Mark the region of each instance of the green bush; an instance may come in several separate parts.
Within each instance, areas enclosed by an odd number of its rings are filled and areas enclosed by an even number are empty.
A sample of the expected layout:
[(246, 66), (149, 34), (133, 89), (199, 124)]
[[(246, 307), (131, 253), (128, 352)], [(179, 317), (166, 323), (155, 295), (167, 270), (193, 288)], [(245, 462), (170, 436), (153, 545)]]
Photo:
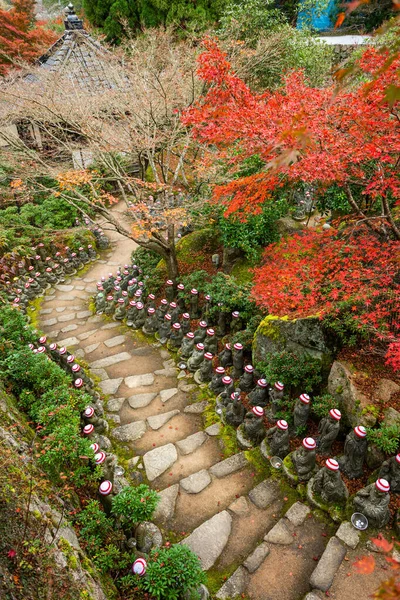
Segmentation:
[(146, 484), (141, 484), (136, 487), (127, 486), (119, 494), (113, 497), (112, 504), (112, 513), (122, 518), (122, 522), (129, 527), (144, 521), (150, 520), (161, 497), (155, 491), (150, 489)]
[(267, 381), (272, 384), (276, 381), (282, 381), (292, 394), (297, 394), (305, 392), (310, 393), (317, 389), (322, 380), (321, 371), (321, 365), (320, 361), (306, 354), (302, 354), (285, 350), (281, 352), (267, 353), (264, 360), (256, 365), (258, 370), (263, 374)]
[(367, 440), (371, 443), (376, 444), (377, 447), (387, 454), (395, 454), (398, 448), (400, 439), (400, 428), (397, 424), (387, 425), (382, 424), (378, 429), (368, 429), (367, 434)]
[(320, 396), (316, 396), (312, 399), (311, 406), (311, 411), (316, 417), (321, 418), (325, 417), (332, 408), (338, 408), (338, 404), (336, 400), (329, 394), (325, 394)]
[(80, 526), (79, 532), (80, 536), (85, 542), (86, 548), (91, 555), (102, 545), (103, 545), (113, 532), (113, 525), (111, 520), (105, 514), (100, 504), (97, 500), (91, 500), (79, 514), (77, 518), (77, 521)]
[(183, 595), (187, 591), (198, 588), (200, 584), (205, 582), (205, 574), (202, 570), (199, 558), (186, 545), (174, 545), (169, 548), (154, 549), (151, 551), (147, 566), (146, 576), (140, 579), (137, 584), (142, 591), (149, 593), (151, 597), (157, 600), (179, 600)]

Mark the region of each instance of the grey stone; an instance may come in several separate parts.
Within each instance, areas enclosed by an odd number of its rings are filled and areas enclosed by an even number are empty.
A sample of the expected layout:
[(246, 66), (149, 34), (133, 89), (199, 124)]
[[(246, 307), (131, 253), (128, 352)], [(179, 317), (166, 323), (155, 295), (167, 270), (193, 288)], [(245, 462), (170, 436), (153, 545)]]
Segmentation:
[(169, 369), (164, 369), (156, 370), (155, 369), (154, 374), (157, 375), (168, 377), (175, 377), (176, 375), (176, 369), (174, 368), (167, 368)]
[(178, 409), (148, 417), (147, 420), (148, 425), (154, 430), (158, 430), (159, 429), (175, 416), (181, 412)]
[(64, 333), (70, 332), (76, 330), (78, 327), (79, 326), (75, 324), (71, 324), (61, 329), (61, 332)]
[(128, 398), (129, 405), (134, 409), (141, 408), (148, 406), (155, 397), (156, 397), (157, 393), (155, 392), (149, 392), (151, 393), (146, 393), (134, 395)]
[(125, 398), (112, 398), (108, 401), (107, 406), (107, 410), (110, 412), (119, 412), (125, 400)]
[(384, 416), (383, 420), (385, 425), (389, 426), (394, 425), (400, 425), (400, 413), (392, 407), (388, 407), (384, 412)]
[(197, 387), (195, 384), (188, 384), (181, 382), (180, 382), (178, 386), (178, 388), (182, 391), (186, 393), (198, 388)]
[(180, 484), (183, 490), (189, 494), (196, 494), (200, 492), (208, 486), (211, 482), (211, 478), (207, 470), (204, 469), (181, 480)]
[(109, 348), (120, 345), (125, 342), (126, 338), (126, 336), (124, 335), (118, 335), (120, 336), (116, 336), (104, 341), (104, 344)]
[[(40, 310), (40, 314), (43, 315), (51, 314), (53, 312), (53, 308), (49, 308), (45, 309), (45, 308)], [(65, 306), (64, 309), (65, 311)], [(58, 310), (57, 308), (56, 310)]]
[[(154, 376), (151, 372), (146, 374), (129, 376), (125, 378), (125, 383), (129, 388), (133, 388), (152, 385), (154, 382)], [(128, 353), (123, 353), (126, 354)]]
[(190, 454), (196, 450), (208, 439), (206, 434), (202, 431), (198, 431), (200, 432), (195, 433), (180, 441), (176, 442), (176, 445), (179, 451), (182, 455), (186, 455)]
[(81, 311), (77, 313), (77, 318), (80, 319), (84, 319), (91, 316), (91, 311), (87, 310), (83, 311)]
[(270, 551), (270, 549), (267, 543), (263, 542), (252, 552), (244, 562), (243, 566), (251, 573), (255, 572), (261, 564), (268, 555)]
[(56, 318), (52, 318), (47, 320), (42, 321), (41, 325), (45, 327), (51, 327), (51, 326), (56, 324), (57, 323), (57, 319)]
[(178, 393), (178, 389), (176, 388), (172, 388), (168, 389), (165, 389), (160, 391), (160, 396), (161, 402), (165, 403), (166, 402)]
[(85, 290), (86, 289), (85, 286), (81, 285), (76, 285), (75, 288), (76, 290), (81, 291)]
[(92, 368), (103, 368), (114, 365), (132, 358), (128, 352), (122, 352), (108, 357), (106, 357), (98, 360), (91, 364)]
[(247, 571), (241, 566), (240, 565), (236, 571), (233, 574), (224, 584), (217, 593), (216, 596), (217, 599), (224, 600), (230, 598), (234, 598), (243, 594), (247, 587), (248, 583), (249, 576)]
[[(65, 305), (64, 307), (56, 307), (56, 312), (61, 313), (65, 311), (66, 309)], [(50, 310), (52, 310), (51, 308)]]
[(239, 470), (248, 465), (244, 453), (238, 453), (212, 466), (209, 470), (212, 475), (218, 478), (222, 478)]
[(145, 434), (146, 430), (146, 425), (145, 421), (137, 421), (115, 428), (112, 432), (112, 436), (117, 440), (121, 442), (131, 442), (140, 439)]
[(193, 404), (191, 404), (185, 407), (184, 411), (185, 413), (194, 414), (200, 414), (204, 411), (208, 404), (208, 402), (206, 401), (200, 401), (202, 402), (197, 402)]
[(203, 523), (198, 527), (186, 538), (180, 543), (188, 546), (199, 557), (203, 570), (208, 570), (214, 565), (224, 549), (227, 543), (231, 532), (232, 518), (228, 511), (222, 511)]
[(85, 354), (85, 351), (82, 349), (80, 348), (75, 351), (75, 357), (78, 358), (84, 358)]
[(346, 554), (346, 549), (334, 535), (329, 541), (324, 552), (310, 578), (310, 585), (315, 588), (324, 592), (328, 591), (332, 584), (334, 577), (342, 562)]
[(342, 523), (336, 533), (336, 537), (337, 537), (348, 546), (354, 550), (358, 545), (360, 536), (360, 532), (355, 529), (350, 522), (342, 522)]
[(65, 322), (72, 321), (75, 317), (75, 313), (69, 313), (67, 314), (62, 314), (62, 315), (58, 317), (58, 322)]
[(177, 378), (178, 380), (182, 380), (182, 379), (186, 378), (186, 372), (182, 370), (181, 370), (178, 375)]
[(60, 290), (58, 291), (68, 292), (72, 291), (74, 288), (74, 286), (72, 285), (57, 284), (56, 286), (55, 284), (55, 289)]
[(344, 362), (335, 361), (332, 366), (328, 380), (328, 393), (335, 398), (342, 413), (342, 420), (345, 426), (354, 427), (364, 423), (362, 412), (370, 403), (369, 398), (358, 389), (351, 370), (351, 366)]
[(321, 600), (321, 596), (320, 596), (313, 592), (309, 592), (305, 597), (304, 600)]
[(374, 395), (375, 398), (378, 398), (381, 403), (385, 404), (389, 403), (393, 395), (400, 391), (400, 386), (392, 380), (386, 379), (380, 379), (375, 390)]
[(57, 342), (58, 346), (63, 346), (70, 347), (74, 346), (79, 345), (79, 341), (77, 337), (71, 337), (64, 339)]
[(264, 541), (275, 544), (282, 545), (288, 545), (292, 544), (294, 539), (292, 534), (288, 527), (288, 521), (284, 519), (280, 519), (275, 525), (267, 534), (264, 538)]
[(108, 323), (100, 327), (101, 330), (106, 330), (115, 328), (119, 326), (120, 324), (121, 323), (113, 322), (112, 323)]
[(240, 496), (242, 497), (237, 498), (228, 508), (230, 511), (239, 516), (241, 516), (248, 513), (249, 511), (249, 503), (248, 499), (244, 496)]
[(219, 434), (221, 426), (220, 423), (214, 423), (205, 429), (205, 432), (210, 436), (216, 436)]
[(91, 369), (91, 373), (98, 378), (99, 378), (100, 381), (104, 381), (109, 379), (107, 372), (103, 369), (99, 368), (101, 369)]
[(171, 359), (163, 361), (163, 365), (165, 369), (172, 367), (175, 367), (175, 363), (176, 364), (174, 359)]
[(77, 337), (82, 341), (88, 338), (92, 335), (98, 332), (96, 331), (98, 330), (95, 329), (79, 334), (78, 335)]
[(307, 517), (311, 513), (311, 509), (306, 505), (300, 502), (296, 502), (289, 508), (285, 515), (285, 516), (293, 525), (298, 526), (302, 525)]
[(111, 395), (116, 394), (117, 391), (123, 379), (124, 378), (117, 378), (115, 379), (110, 379), (103, 381), (100, 382), (99, 385), (105, 395)]
[(174, 516), (175, 508), (176, 501), (179, 489), (179, 484), (176, 484), (159, 492), (161, 499), (154, 513), (153, 518), (160, 521), (165, 522), (172, 518)]
[(160, 352), (161, 358), (164, 359), (169, 359), (170, 357), (170, 355), (168, 351), (164, 349), (161, 349)]
[(151, 356), (153, 353), (152, 348), (149, 346), (141, 346), (143, 347), (138, 347), (132, 350), (131, 353), (132, 355), (139, 356)]
[(143, 460), (148, 480), (152, 481), (158, 477), (174, 464), (178, 457), (176, 447), (171, 443), (155, 448), (144, 455)]
[(269, 480), (265, 480), (259, 484), (248, 493), (249, 497), (256, 506), (261, 509), (265, 509), (275, 501), (278, 496), (279, 491), (276, 482)]
[(120, 424), (121, 420), (119, 415), (112, 414), (108, 414), (107, 412), (106, 417), (107, 419), (112, 421), (117, 424)]
[(88, 354), (92, 353), (94, 351), (99, 347), (100, 343), (98, 342), (99, 343), (92, 344), (86, 347), (85, 348), (85, 353)]
[(82, 280), (86, 283), (93, 283), (97, 280), (93, 278), (85, 278)]
[(91, 323), (98, 323), (102, 321), (102, 316), (98, 315), (95, 315), (88, 318), (87, 321)]
[(141, 458), (139, 455), (128, 460), (128, 464), (129, 468), (133, 469), (136, 468), (137, 465)]

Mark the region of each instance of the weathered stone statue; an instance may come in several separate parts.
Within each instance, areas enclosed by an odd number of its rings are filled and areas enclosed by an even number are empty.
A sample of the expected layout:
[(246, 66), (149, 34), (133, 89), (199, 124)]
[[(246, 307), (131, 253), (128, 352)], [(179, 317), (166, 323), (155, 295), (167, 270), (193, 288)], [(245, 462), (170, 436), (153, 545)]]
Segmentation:
[(187, 359), (190, 357), (194, 350), (194, 333), (189, 331), (183, 339), (180, 350), (180, 355), (183, 359)]
[(154, 307), (150, 307), (146, 310), (148, 315), (146, 319), (142, 329), (144, 333), (150, 335), (154, 334), (158, 331), (159, 325), (158, 320), (156, 316), (156, 310)]
[(210, 315), (211, 305), (211, 297), (208, 293), (206, 296), (205, 294), (205, 301), (203, 309), (203, 315), (205, 320), (208, 320)]
[(310, 395), (303, 393), (298, 398), (295, 403), (293, 415), (294, 419), (294, 425), (295, 431), (306, 428), (309, 415), (310, 411)]
[(136, 330), (142, 328), (145, 322), (146, 318), (146, 313), (144, 309), (144, 304), (141, 302), (137, 302), (136, 305), (136, 315), (134, 320), (132, 324), (132, 329)]
[(199, 318), (200, 314), (199, 307), (199, 302), (198, 293), (197, 289), (193, 288), (190, 293), (190, 312), (192, 316), (192, 318), (196, 319)]
[(383, 463), (381, 468), (379, 472), (379, 477), (387, 480), (390, 484), (391, 491), (398, 493), (400, 492), (400, 454), (395, 455)]
[(182, 316), (181, 325), (183, 334), (185, 335), (189, 332), (191, 327), (190, 318), (190, 314), (188, 313), (183, 313)]
[(111, 481), (105, 480), (100, 483), (99, 488), (99, 499), (103, 507), (106, 514), (109, 515), (111, 514), (112, 502), (114, 496), (113, 491), (113, 485)]
[(222, 311), (222, 303), (218, 303), (218, 307), (220, 308), (219, 317), (218, 315), (217, 333), (217, 337), (220, 338), (224, 337), (227, 331), (227, 315), (226, 313)]
[(223, 350), (219, 353), (218, 357), (220, 365), (225, 368), (226, 368), (233, 365), (233, 356), (232, 352), (231, 345), (230, 343), (226, 343)]
[(189, 372), (195, 373), (200, 367), (204, 359), (204, 344), (198, 343), (195, 347), (192, 354), (188, 360), (187, 365)]
[(106, 306), (106, 302), (105, 295), (103, 291), (99, 291), (95, 298), (95, 303), (96, 313), (101, 315), (104, 311)]
[(284, 394), (284, 384), (279, 381), (274, 383), (273, 387), (269, 389), (269, 397), (271, 405), (269, 410), (268, 417), (270, 420), (275, 421), (277, 418), (277, 414), (281, 408), (281, 402), (283, 398)]
[(289, 454), (290, 449), (289, 440), (288, 423), (284, 420), (278, 420), (275, 427), (273, 427), (266, 432), (266, 439), (270, 449), (271, 456), (278, 456), (282, 459)]
[(204, 359), (199, 369), (195, 373), (194, 377), (195, 381), (199, 384), (205, 383), (209, 383), (211, 381), (213, 373), (213, 364), (212, 366), (213, 355), (209, 352), (204, 352)]
[[(148, 309), (149, 308), (153, 308), (155, 309), (155, 295), (151, 293), (149, 294), (148, 294), (145, 305), (146, 312)], [(155, 310), (153, 311), (155, 312)]]
[(85, 249), (83, 247), (79, 247), (79, 258), (82, 264), (87, 264), (90, 260), (89, 256)]
[(335, 441), (338, 435), (340, 427), (341, 412), (337, 409), (331, 409), (328, 416), (321, 420), (318, 427), (319, 436), (317, 443), (318, 453), (324, 455), (330, 454), (333, 442)]
[(266, 433), (265, 427), (263, 422), (264, 412), (263, 408), (257, 406), (252, 408), (251, 412), (246, 413), (244, 421), (242, 426), (245, 437), (255, 445), (259, 445), (265, 437)]
[(225, 422), (230, 425), (236, 428), (243, 423), (246, 412), (246, 410), (242, 402), (241, 396), (239, 392), (235, 392), (231, 394), (231, 401), (226, 409), (225, 416)]
[(341, 478), (338, 462), (332, 458), (328, 458), (325, 463), (325, 466), (318, 471), (314, 478), (314, 481), (312, 487), (313, 492), (319, 494), (324, 502), (329, 504), (334, 503), (342, 503), (346, 501), (349, 495), (349, 493), (346, 486)]
[(268, 402), (268, 384), (265, 379), (261, 378), (257, 382), (256, 386), (249, 394), (248, 398), (251, 405), (265, 407)]
[(166, 299), (169, 301), (167, 302), (171, 302), (173, 301), (175, 296), (174, 283), (172, 280), (167, 280), (166, 285), (165, 291), (166, 293)]
[(204, 341), (204, 343), (206, 351), (212, 353), (213, 355), (217, 354), (218, 346), (218, 340), (215, 334), (215, 330), (211, 328), (207, 328), (206, 333), (206, 337)]
[(186, 304), (185, 300), (184, 295), (185, 286), (181, 283), (180, 282), (177, 286), (178, 297), (177, 298), (177, 303), (179, 307), (182, 312), (186, 310)]
[(344, 455), (338, 459), (341, 469), (349, 479), (353, 479), (361, 477), (363, 474), (363, 466), (368, 444), (366, 439), (367, 431), (365, 427), (361, 426), (357, 426), (346, 437), (344, 448)]
[[(126, 310), (126, 322), (127, 326), (132, 327), (133, 324), (135, 320), (137, 313), (137, 306), (136, 308), (137, 303), (134, 299), (130, 300)], [(157, 330), (158, 328), (158, 320), (157, 322)]]
[(314, 473), (316, 462), (316, 441), (312, 438), (303, 438), (302, 445), (291, 454), (291, 458), (296, 472), (301, 481), (308, 481)]
[(158, 336), (158, 338), (161, 343), (166, 343), (166, 342), (170, 336), (171, 330), (171, 316), (168, 314), (166, 314), (162, 323), (160, 324), (157, 336)]
[(168, 348), (172, 349), (176, 349), (180, 348), (183, 338), (183, 334), (181, 330), (181, 326), (179, 322), (176, 322), (172, 325), (170, 337), (167, 344)]
[(223, 382), (222, 384), (222, 379), (225, 373), (225, 369), (223, 367), (219, 366), (215, 369), (215, 370), (211, 381), (209, 385), (209, 388), (214, 394), (218, 395), (223, 391), (224, 387)]
[(219, 398), (223, 405), (226, 406), (228, 405), (231, 398), (231, 393), (232, 395), (235, 391), (233, 379), (228, 375), (224, 375), (221, 381), (223, 385), (223, 389), (221, 393), (219, 394)]
[(243, 324), (240, 315), (239, 311), (233, 311), (231, 315), (232, 319), (231, 318), (230, 329), (232, 335), (233, 335), (243, 329)]
[(104, 311), (106, 315), (110, 316), (114, 314), (115, 304), (113, 296), (111, 294), (106, 297), (106, 304), (105, 309)]
[(239, 383), (239, 387), (242, 391), (247, 393), (251, 391), (254, 387), (254, 377), (253, 375), (254, 371), (254, 367), (251, 365), (245, 365), (243, 374), (240, 378)]
[(97, 256), (92, 244), (89, 244), (88, 247), (88, 253), (90, 260), (95, 260)]
[(180, 313), (179, 307), (177, 306), (176, 302), (171, 302), (169, 305), (169, 309), (168, 311), (171, 316), (172, 322), (175, 323), (179, 321), (179, 317)]
[(200, 320), (198, 329), (194, 332), (194, 340), (195, 344), (200, 343), (204, 343), (206, 338), (207, 332), (207, 324), (205, 321), (201, 321)]
[(125, 302), (123, 298), (122, 297), (118, 299), (114, 315), (114, 319), (117, 320), (121, 321), (125, 318), (126, 314)]
[(164, 321), (165, 316), (168, 312), (168, 302), (166, 299), (162, 299), (158, 308), (157, 309), (156, 313), (160, 324), (162, 324)]
[(355, 496), (354, 501), (354, 506), (356, 511), (360, 512), (367, 517), (369, 525), (373, 528), (381, 529), (387, 524), (390, 518), (389, 506), (390, 500), (390, 485), (388, 481), (382, 478), (360, 490)]
[(243, 345), (238, 342), (233, 345), (233, 367), (232, 376), (234, 379), (238, 379), (242, 376), (244, 367)]

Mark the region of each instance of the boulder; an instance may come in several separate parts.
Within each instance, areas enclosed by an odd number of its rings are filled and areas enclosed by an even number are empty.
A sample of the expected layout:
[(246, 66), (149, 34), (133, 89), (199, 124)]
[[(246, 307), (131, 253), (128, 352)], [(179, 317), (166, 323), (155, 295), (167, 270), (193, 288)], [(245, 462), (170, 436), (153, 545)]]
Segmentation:
[(323, 374), (327, 378), (332, 363), (335, 350), (335, 346), (324, 330), (321, 321), (318, 317), (311, 317), (294, 320), (290, 320), (286, 317), (281, 318), (271, 315), (267, 315), (260, 324), (255, 334), (253, 346), (253, 364), (264, 361), (268, 353), (286, 350), (296, 352), (302, 355), (306, 354), (320, 361)]
[(361, 424), (368, 426), (373, 426), (377, 419), (367, 411), (371, 403), (370, 399), (357, 388), (354, 376), (354, 369), (350, 363), (345, 362), (335, 361), (332, 366), (328, 379), (328, 393), (335, 398), (342, 413), (342, 420), (344, 426), (354, 427)]
[(392, 380), (384, 379), (380, 379), (375, 390), (375, 397), (380, 401), (385, 404), (391, 401), (392, 396), (400, 391), (400, 386)]

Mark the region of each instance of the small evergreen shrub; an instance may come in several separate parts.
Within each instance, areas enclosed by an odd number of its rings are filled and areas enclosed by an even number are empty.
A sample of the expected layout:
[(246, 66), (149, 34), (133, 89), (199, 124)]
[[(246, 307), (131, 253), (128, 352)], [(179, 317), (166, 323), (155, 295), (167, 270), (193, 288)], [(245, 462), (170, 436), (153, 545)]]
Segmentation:
[(380, 428), (374, 429), (368, 429), (367, 434), (367, 438), (368, 442), (375, 444), (377, 447), (387, 454), (395, 454), (398, 448), (400, 439), (400, 428), (398, 424), (387, 425), (381, 424)]
[(132, 526), (144, 521), (150, 520), (161, 497), (155, 491), (150, 489), (146, 484), (141, 484), (136, 487), (129, 486), (124, 488), (120, 493), (113, 498), (112, 505), (112, 513), (122, 518), (122, 522), (128, 526)]
[(264, 375), (266, 380), (272, 385), (275, 381), (280, 381), (284, 383), (286, 388), (290, 388), (292, 393), (301, 393), (305, 392), (310, 393), (317, 389), (322, 380), (320, 361), (306, 354), (296, 353), (292, 351), (285, 350), (280, 352), (267, 353), (265, 360), (257, 365), (257, 369)]
[(314, 397), (311, 404), (311, 411), (314, 415), (320, 419), (326, 416), (330, 410), (334, 408), (338, 408), (338, 404), (336, 400), (329, 394), (325, 394), (323, 395)]

